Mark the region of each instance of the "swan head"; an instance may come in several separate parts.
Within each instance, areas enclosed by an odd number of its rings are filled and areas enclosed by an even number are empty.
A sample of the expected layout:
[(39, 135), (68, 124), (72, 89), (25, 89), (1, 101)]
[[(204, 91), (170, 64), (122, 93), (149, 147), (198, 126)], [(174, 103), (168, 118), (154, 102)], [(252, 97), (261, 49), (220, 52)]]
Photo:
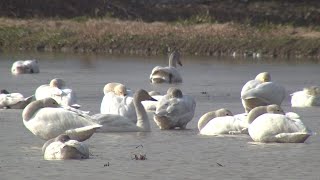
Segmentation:
[(119, 96), (126, 96), (127, 94), (127, 89), (125, 85), (121, 84), (120, 84), (114, 87), (114, 93)]
[(106, 94), (110, 92), (114, 92), (117, 95), (122, 96), (126, 96), (127, 94), (127, 90), (126, 86), (120, 83), (112, 82), (111, 83), (107, 83), (104, 87), (103, 90), (104, 94)]
[(153, 101), (157, 101), (157, 100), (151, 97), (148, 92), (142, 89), (141, 89), (137, 91), (136, 91), (133, 98), (137, 101), (141, 102), (142, 101), (148, 100)]
[(170, 54), (169, 59), (169, 66), (172, 67), (176, 67), (176, 63), (177, 63), (181, 66), (183, 66), (181, 61), (180, 60), (180, 52), (177, 50), (175, 50)]
[(255, 80), (257, 80), (263, 82), (270, 82), (271, 81), (271, 77), (270, 73), (266, 72), (262, 72), (258, 74), (255, 78)]
[(215, 116), (218, 117), (229, 116), (233, 116), (232, 112), (230, 110), (223, 108), (219, 109), (215, 111)]
[(173, 87), (169, 88), (167, 91), (168, 96), (169, 94), (169, 98), (182, 98), (183, 96), (183, 94), (181, 90), (177, 88)]
[(278, 105), (274, 104), (266, 106), (266, 109), (267, 113), (278, 114), (285, 114), (284, 110)]
[(55, 78), (51, 80), (49, 85), (51, 86), (49, 87), (55, 87), (60, 89), (65, 86), (65, 81), (59, 78)]
[(302, 90), (305, 91), (308, 95), (315, 96), (320, 96), (320, 86), (313, 86), (305, 88)]

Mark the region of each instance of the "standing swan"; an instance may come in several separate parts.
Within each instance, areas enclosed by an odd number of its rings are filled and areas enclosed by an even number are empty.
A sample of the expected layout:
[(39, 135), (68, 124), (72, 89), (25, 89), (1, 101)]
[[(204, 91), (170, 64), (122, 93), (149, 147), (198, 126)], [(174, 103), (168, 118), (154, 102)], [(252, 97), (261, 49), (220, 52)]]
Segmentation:
[(258, 74), (254, 80), (251, 80), (246, 83), (243, 87), (241, 91), (241, 97), (242, 103), (244, 108), (247, 113), (252, 109), (255, 107), (268, 105), (273, 104), (281, 105), (281, 104), (285, 97), (286, 92), (284, 87), (271, 81), (271, 77), (269, 73), (267, 72), (263, 72), (259, 74)]
[(176, 63), (178, 63), (181, 67), (182, 65), (182, 64), (180, 60), (180, 53), (176, 50), (172, 52), (169, 57), (169, 66), (165, 67), (158, 66), (154, 67), (150, 75), (150, 79), (151, 83), (180, 83), (182, 82), (182, 78), (176, 67)]
[(36, 100), (38, 100), (50, 97), (56, 100), (60, 105), (65, 106), (70, 106), (74, 108), (80, 108), (80, 105), (75, 102), (77, 102), (77, 98), (75, 92), (71, 89), (66, 87), (65, 82), (63, 79), (57, 78), (55, 78), (51, 80), (49, 84), (45, 84), (38, 87), (35, 92), (35, 96)]
[(44, 159), (49, 160), (57, 160), (76, 159), (85, 159), (89, 158), (89, 149), (87, 145), (82, 142), (80, 142), (76, 140), (72, 140), (69, 136), (65, 134), (61, 134), (55, 138), (49, 140), (43, 145), (42, 150), (42, 151), (44, 155)]
[(126, 117), (120, 115), (110, 114), (97, 114), (93, 116), (92, 117), (96, 123), (97, 123), (103, 126), (97, 131), (100, 132), (136, 132), (136, 131), (140, 132), (151, 131), (150, 124), (146, 111), (141, 103), (141, 101), (148, 100), (157, 101), (151, 97), (148, 93), (147, 91), (141, 89), (141, 90), (136, 91), (133, 98), (133, 102), (135, 109), (137, 118), (137, 122), (135, 123), (130, 120)]
[(250, 124), (248, 130), (250, 137), (255, 141), (269, 143), (267, 142), (290, 143), (303, 143), (312, 133), (302, 122), (298, 114), (292, 112), (284, 114), (283, 110), (277, 105), (270, 105), (268, 106), (263, 106), (257, 107), (251, 110), (248, 115), (248, 123)]
[(305, 107), (320, 106), (320, 86), (310, 86), (312, 87), (307, 87), (302, 90), (303, 91), (298, 91), (291, 94), (291, 106), (294, 107)]
[(92, 121), (91, 117), (79, 111), (73, 111), (63, 108), (61, 108), (55, 100), (51, 98), (46, 98), (44, 99), (35, 101), (26, 106), (22, 113), (23, 122), (26, 128), (30, 130), (33, 134), (43, 139), (48, 140), (56, 137), (59, 135), (64, 133), (70, 136), (70, 138), (75, 140), (82, 141), (87, 139), (92, 136), (96, 130), (102, 126), (97, 124)]
[(177, 127), (181, 129), (185, 129), (187, 124), (191, 121), (194, 115), (196, 104), (196, 103), (193, 97), (187, 95), (183, 95), (181, 90), (177, 88), (169, 88), (166, 95), (162, 98), (161, 99), (156, 108), (156, 111), (154, 115), (154, 120), (160, 129), (173, 129)]
[(245, 120), (241, 119), (236, 116), (232, 116), (234, 115), (228, 110), (223, 108), (215, 111), (212, 111), (205, 114), (199, 119), (198, 124), (198, 128), (200, 132), (200, 134), (205, 135), (209, 135), (228, 134), (237, 134), (246, 133), (247, 127)]

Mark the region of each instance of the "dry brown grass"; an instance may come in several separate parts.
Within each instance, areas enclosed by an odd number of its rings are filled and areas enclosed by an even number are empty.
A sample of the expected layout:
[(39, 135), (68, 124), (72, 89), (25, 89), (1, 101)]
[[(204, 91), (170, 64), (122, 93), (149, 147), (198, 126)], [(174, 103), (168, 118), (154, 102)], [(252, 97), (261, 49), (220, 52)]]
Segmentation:
[[(261, 27), (255, 27), (231, 23), (219, 24), (194, 24), (166, 23), (160, 22), (148, 23), (136, 21), (122, 21), (115, 19), (90, 19), (82, 21), (69, 20), (35, 19), (23, 20), (4, 18), (0, 18), (0, 28), (10, 34), (6, 29), (14, 28), (19, 29), (23, 29), (29, 38), (21, 37), (12, 45), (3, 38), (2, 49), (11, 48), (15, 45), (27, 49), (31, 49), (39, 46), (39, 44), (46, 47), (54, 47), (54, 49), (64, 48), (77, 49), (77, 48), (93, 50), (106, 51), (111, 48), (114, 49), (150, 49), (154, 50), (155, 54), (162, 53), (164, 46), (176, 46), (182, 50), (191, 53), (215, 55), (218, 52), (222, 52), (239, 51), (243, 52), (249, 50), (262, 51), (266, 54), (272, 54), (281, 45), (282, 49), (276, 52), (286, 51), (301, 52), (301, 48), (297, 50), (293, 49), (284, 50), (283, 46), (288, 40), (295, 39), (293, 40), (301, 39), (302, 43), (317, 42), (314, 46), (319, 45), (320, 32), (311, 27), (301, 28), (297, 28), (290, 26), (268, 25)], [(308, 54), (319, 56), (319, 49), (317, 49)], [(272, 39), (272, 42), (268, 42), (268, 39)]]

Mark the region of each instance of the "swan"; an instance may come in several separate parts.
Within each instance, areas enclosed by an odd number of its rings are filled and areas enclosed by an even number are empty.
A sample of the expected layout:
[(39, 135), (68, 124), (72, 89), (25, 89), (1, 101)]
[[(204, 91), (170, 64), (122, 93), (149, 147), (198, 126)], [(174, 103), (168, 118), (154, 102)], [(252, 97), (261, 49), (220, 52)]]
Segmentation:
[(127, 89), (124, 84), (116, 83), (108, 83), (104, 88), (104, 94), (105, 94), (102, 100), (100, 107), (100, 113), (103, 114), (111, 114), (118, 115), (126, 117), (130, 120), (136, 124), (137, 120), (136, 112), (132, 95), (131, 96), (132, 92), (127, 90)]
[(227, 109), (223, 108), (215, 111), (212, 111), (205, 114), (199, 119), (198, 123), (198, 127), (200, 134), (205, 135), (209, 135), (228, 134), (242, 134), (247, 132), (247, 125), (245, 120), (240, 118), (243, 114), (237, 116), (233, 116), (233, 114)]
[(16, 75), (19, 74), (24, 74), (37, 73), (41, 72), (39, 70), (38, 61), (36, 60), (24, 60), (26, 61), (19, 60), (14, 62), (11, 68), (11, 73)]
[(33, 97), (35, 96), (30, 96), (25, 98), (21, 93), (9, 93), (7, 90), (3, 89), (2, 89), (0, 93), (0, 109), (22, 109), (26, 107), (29, 103), (33, 101)]
[(163, 97), (159, 103), (156, 108), (156, 111), (154, 115), (154, 120), (159, 128), (162, 129), (175, 129), (173, 128), (178, 127), (181, 129), (185, 129), (187, 124), (191, 121), (194, 115), (196, 104), (196, 103), (193, 97), (187, 95), (183, 95), (181, 90), (180, 89), (172, 87), (168, 89), (167, 94)]
[(91, 137), (96, 130), (102, 126), (93, 122), (91, 117), (81, 111), (74, 109), (67, 109), (62, 107), (52, 98), (44, 98), (46, 99), (38, 100), (34, 101), (25, 107), (22, 113), (23, 122), (26, 128), (34, 134), (42, 139), (47, 140), (57, 137), (59, 135), (64, 133), (70, 136), (73, 140), (83, 141)]
[(97, 114), (92, 116), (94, 122), (101, 125), (103, 126), (96, 132), (141, 132), (150, 131), (150, 123), (146, 111), (141, 103), (141, 101), (147, 100), (156, 101), (156, 100), (151, 97), (148, 93), (148, 92), (142, 89), (140, 89), (134, 93), (133, 102), (134, 105), (137, 118), (137, 122), (135, 123), (124, 116), (113, 114)]
[[(248, 130), (250, 136), (254, 141), (268, 143), (268, 142), (287, 143), (303, 143), (312, 133), (302, 122), (299, 115), (293, 112), (285, 113), (283, 111), (278, 105), (270, 105), (268, 106), (263, 106), (257, 107), (251, 110), (248, 115), (248, 121), (249, 125)], [(274, 108), (270, 112), (270, 108)]]
[(57, 160), (76, 159), (85, 159), (89, 158), (89, 149), (87, 145), (82, 142), (80, 142), (76, 140), (72, 140), (69, 136), (65, 134), (61, 134), (55, 138), (49, 140), (43, 145), (42, 150), (42, 151), (44, 155), (44, 159), (49, 160)]
[(247, 113), (252, 109), (255, 107), (268, 105), (272, 104), (276, 104), (281, 105), (281, 104), (285, 97), (286, 92), (284, 87), (276, 83), (272, 82), (271, 81), (271, 77), (269, 73), (267, 72), (262, 72), (257, 75), (254, 80), (251, 80), (246, 83), (243, 87), (241, 91), (241, 97), (242, 103), (244, 108)]
[(169, 66), (165, 67), (158, 66), (154, 67), (150, 75), (150, 79), (151, 83), (180, 83), (182, 82), (182, 78), (176, 67), (176, 63), (178, 63), (181, 67), (182, 65), (182, 64), (180, 60), (180, 54), (178, 51), (174, 51), (170, 54), (169, 59)]
[(71, 89), (66, 87), (65, 82), (63, 79), (57, 78), (55, 78), (51, 80), (49, 84), (45, 84), (38, 87), (35, 92), (35, 96), (36, 100), (38, 100), (50, 97), (54, 99), (62, 106), (70, 106), (74, 108), (78, 108), (82, 107), (78, 104), (77, 103), (77, 97), (75, 92)]
[(302, 90), (303, 91), (298, 91), (291, 94), (291, 106), (294, 107), (305, 107), (320, 106), (320, 86), (310, 86), (312, 87), (307, 87)]

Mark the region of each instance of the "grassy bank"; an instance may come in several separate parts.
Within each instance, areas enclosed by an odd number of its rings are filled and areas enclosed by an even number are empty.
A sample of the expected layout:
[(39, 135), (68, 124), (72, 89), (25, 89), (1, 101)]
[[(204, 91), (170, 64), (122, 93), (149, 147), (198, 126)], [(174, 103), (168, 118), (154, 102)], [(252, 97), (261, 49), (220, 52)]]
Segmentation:
[(216, 24), (218, 23), (204, 23), (198, 24), (197, 19), (193, 19), (169, 23), (160, 22), (148, 23), (136, 21), (121, 21), (114, 19), (99, 19), (77, 18), (66, 20), (40, 19), (19, 20), (19, 19), (0, 18), (0, 48), (3, 50), (26, 50), (53, 51), (94, 52), (151, 55), (165, 54), (168, 47), (175, 47), (181, 50), (183, 54), (194, 55), (208, 55), (212, 56), (229, 55), (235, 52), (239, 55), (255, 53), (260, 53), (264, 56), (281, 57), (316, 57), (320, 58), (320, 27), (301, 27), (297, 28), (287, 25), (276, 25), (268, 24), (256, 26), (243, 25), (232, 23)]

